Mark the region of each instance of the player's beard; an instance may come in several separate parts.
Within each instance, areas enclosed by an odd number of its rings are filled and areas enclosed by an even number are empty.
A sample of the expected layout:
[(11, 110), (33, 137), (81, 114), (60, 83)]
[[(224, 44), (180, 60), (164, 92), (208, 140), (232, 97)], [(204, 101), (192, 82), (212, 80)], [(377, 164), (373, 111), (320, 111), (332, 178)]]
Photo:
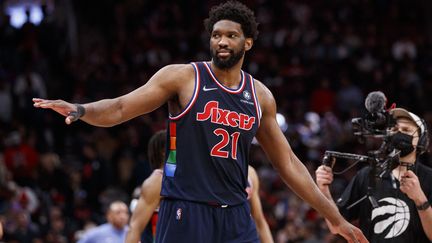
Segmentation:
[(213, 49), (210, 50), (213, 62), (215, 65), (217, 67), (221, 69), (227, 69), (231, 68), (239, 62), (245, 53), (245, 49), (243, 46), (243, 48), (236, 52), (234, 50), (230, 49), (227, 49), (230, 51), (230, 55), (228, 58), (224, 59), (219, 58), (217, 54), (217, 50)]

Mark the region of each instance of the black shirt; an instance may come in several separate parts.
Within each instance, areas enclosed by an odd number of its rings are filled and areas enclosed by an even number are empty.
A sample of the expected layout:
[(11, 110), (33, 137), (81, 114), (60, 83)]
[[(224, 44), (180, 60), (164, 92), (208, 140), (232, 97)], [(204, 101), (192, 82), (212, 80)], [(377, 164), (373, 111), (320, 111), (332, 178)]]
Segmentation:
[[(399, 190), (399, 181), (393, 177), (390, 172), (385, 173), (381, 179), (377, 180), (369, 194), (367, 192), (370, 185), (369, 178), (371, 167), (368, 166), (360, 170), (357, 174), (351, 181), (343, 193), (341, 197), (337, 200), (337, 204), (342, 215), (348, 220), (359, 220), (361, 229), (370, 242), (399, 242), (403, 243), (426, 242), (430, 242), (427, 237), (424, 231), (414, 202), (405, 194)], [(432, 202), (432, 169), (416, 162), (413, 170), (419, 179), (422, 189), (429, 201)], [(371, 200), (375, 200), (379, 205), (375, 209), (372, 205)], [(368, 197), (351, 207), (352, 204), (358, 201), (365, 196)]]

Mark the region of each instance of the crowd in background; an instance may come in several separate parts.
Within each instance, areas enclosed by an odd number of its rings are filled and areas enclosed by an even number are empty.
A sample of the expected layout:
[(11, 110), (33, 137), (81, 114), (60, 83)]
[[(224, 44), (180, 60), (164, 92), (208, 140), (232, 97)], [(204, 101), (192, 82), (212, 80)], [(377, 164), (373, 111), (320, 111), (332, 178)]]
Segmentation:
[[(34, 109), (31, 98), (36, 97), (65, 100), (80, 103), (118, 96), (142, 85), (160, 68), (167, 64), (209, 60), (208, 36), (204, 30), (202, 22), (211, 6), (218, 2), (194, 0), (182, 1), (169, 0), (151, 1), (142, 0), (106, 1), (65, 0), (56, 1), (52, 12), (45, 11), (43, 21), (37, 25), (27, 22), (19, 28), (13, 28), (3, 6), (0, 16), (0, 220), (4, 226), (6, 242), (75, 242), (85, 230), (105, 221), (104, 212), (111, 201), (120, 200), (129, 203), (134, 190), (151, 172), (146, 158), (147, 142), (152, 134), (165, 127), (167, 114), (166, 107), (112, 128), (96, 128), (79, 121), (67, 127), (62, 116), (51, 111)], [(364, 154), (376, 145), (368, 142), (362, 144), (352, 135), (351, 118), (364, 115), (364, 99), (370, 91), (380, 90), (385, 93), (390, 103), (395, 102), (398, 107), (404, 107), (425, 118), (428, 124), (432, 125), (432, 108), (427, 96), (432, 92), (432, 4), (427, 1), (363, 0), (333, 0), (329, 1), (309, 0), (251, 0), (243, 1), (257, 13), (260, 34), (251, 51), (246, 54), (244, 69), (269, 87), (276, 99), (279, 113), (286, 118), (286, 125), (281, 127), (295, 152), (312, 173), (320, 163), (325, 149)], [(259, 146), (253, 145), (250, 164), (256, 168), (262, 184), (260, 194), (265, 214), (277, 243), (338, 241), (330, 236), (321, 216), (291, 192), (279, 178)], [(333, 187), (336, 196), (355, 172), (355, 168), (338, 177)], [(351, 162), (341, 161), (342, 168)], [(426, 155), (423, 162), (431, 165)]]

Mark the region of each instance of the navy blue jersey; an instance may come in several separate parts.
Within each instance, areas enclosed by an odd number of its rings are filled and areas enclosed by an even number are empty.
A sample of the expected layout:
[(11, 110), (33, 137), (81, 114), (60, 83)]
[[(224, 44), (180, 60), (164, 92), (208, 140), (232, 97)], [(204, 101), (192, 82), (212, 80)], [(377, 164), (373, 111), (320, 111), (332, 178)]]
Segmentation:
[(186, 108), (176, 116), (170, 116), (168, 134), (169, 139), (161, 195), (166, 197), (199, 202), (233, 205), (245, 202), (247, 198), (246, 188), (248, 171), (249, 151), (252, 141), (259, 126), (261, 112), (255, 92), (254, 81), (251, 75), (241, 71), (241, 81), (239, 86), (236, 90), (225, 87), (217, 80), (208, 62), (192, 63), (195, 70), (195, 89), (192, 97)]

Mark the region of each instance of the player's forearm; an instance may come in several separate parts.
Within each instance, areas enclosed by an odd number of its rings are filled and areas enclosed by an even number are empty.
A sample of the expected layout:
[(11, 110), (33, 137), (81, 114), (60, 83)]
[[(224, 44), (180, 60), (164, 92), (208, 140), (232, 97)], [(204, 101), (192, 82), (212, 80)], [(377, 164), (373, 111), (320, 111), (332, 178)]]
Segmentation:
[(119, 98), (114, 99), (105, 99), (95, 102), (83, 104), (85, 110), (85, 114), (80, 119), (87, 123), (95, 126), (106, 127), (110, 127), (119, 124), (125, 120), (122, 114), (122, 106)]
[(145, 205), (141, 205), (143, 206), (139, 208), (136, 208), (132, 216), (129, 226), (129, 230), (127, 234), (126, 241), (124, 242), (131, 243), (136, 243), (140, 241), (141, 235), (145, 228), (150, 218), (149, 214), (145, 209)]
[(290, 162), (283, 163), (279, 163), (279, 166), (275, 165), (279, 172), (281, 176), (284, 180), (297, 195), (307, 202), (315, 209), (327, 219), (329, 220), (332, 225), (338, 225), (343, 219), (334, 203), (330, 202), (330, 201), (318, 188), (304, 165), (293, 155)]
[[(328, 185), (327, 187), (323, 188), (319, 188), (320, 190), (329, 201), (332, 204), (337, 208), (337, 207), (331, 195), (330, 190)], [(325, 221), (329, 229), (332, 233), (335, 233), (335, 230), (333, 226), (330, 221), (326, 218), (325, 217)]]
[[(337, 208), (337, 207), (329, 191), (330, 190), (325, 191), (321, 190), (326, 197), (332, 205), (334, 205), (335, 208)], [(334, 235), (336, 232), (332, 223), (326, 218), (325, 219), (326, 223), (330, 231), (331, 231)]]
[(256, 223), (257, 229), (259, 236), (261, 242), (264, 243), (272, 243), (274, 242), (272, 236), (270, 229), (267, 223), (268, 222), (257, 221)]
[(326, 186), (326, 188), (320, 188), (318, 187), (319, 189), (327, 199), (329, 199), (334, 205), (334, 203), (330, 190), (329, 186)]
[(131, 227), (130, 226), (129, 232), (128, 230), (125, 242), (128, 243), (136, 243), (140, 242), (140, 235), (141, 233), (137, 230)]

